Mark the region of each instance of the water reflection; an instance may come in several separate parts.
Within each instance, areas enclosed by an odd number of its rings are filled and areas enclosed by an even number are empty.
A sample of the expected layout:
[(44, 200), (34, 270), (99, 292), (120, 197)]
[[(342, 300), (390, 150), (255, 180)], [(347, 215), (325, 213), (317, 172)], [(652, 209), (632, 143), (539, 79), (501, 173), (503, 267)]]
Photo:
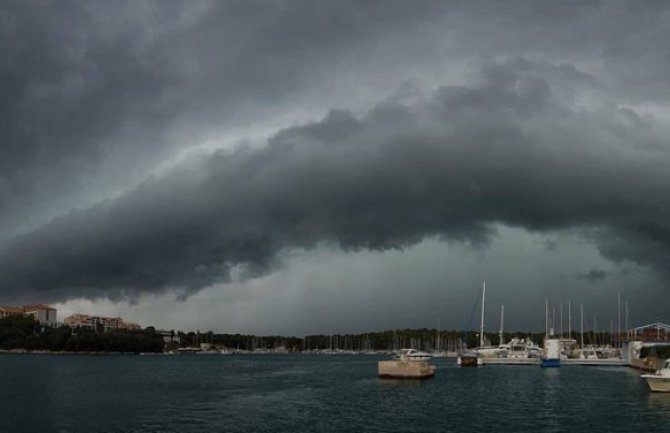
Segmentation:
[[(380, 385), (387, 386), (391, 386), (409, 388), (417, 388), (421, 386), (423, 380), (417, 379), (398, 379), (378, 378), (377, 381)], [(430, 378), (426, 380), (431, 380)]]
[(647, 404), (649, 408), (657, 412), (665, 412), (670, 414), (670, 393), (666, 393), (648, 392)]

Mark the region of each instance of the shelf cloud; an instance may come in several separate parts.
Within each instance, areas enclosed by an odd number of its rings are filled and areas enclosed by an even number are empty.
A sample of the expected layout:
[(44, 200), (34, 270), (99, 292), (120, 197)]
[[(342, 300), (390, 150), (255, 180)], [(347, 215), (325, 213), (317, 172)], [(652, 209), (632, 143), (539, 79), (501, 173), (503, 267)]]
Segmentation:
[[(566, 284), (618, 290), (624, 274), (628, 285), (644, 270), (644, 285), (661, 288), (670, 277), (670, 205), (665, 197), (670, 185), (670, 58), (666, 46), (670, 36), (670, 5), (652, 2), (457, 2), (354, 1), (316, 2), (295, 0), (283, 2), (230, 1), (49, 3), (9, 1), (0, 5), (0, 238), (0, 294), (4, 302), (65, 302), (76, 299), (123, 301), (175, 293), (183, 300), (212, 287), (289, 272), (292, 253), (318, 251), (371, 260), (366, 252), (436, 251), (425, 243), (439, 239), (458, 256), (465, 249), (485, 251), (502, 236), (508, 246), (523, 233), (546, 236), (537, 254), (567, 254), (563, 244), (550, 236), (570, 233), (570, 240), (596, 247), (599, 259), (541, 271)], [(416, 276), (438, 282), (436, 275)]]
[(493, 224), (503, 224), (538, 232), (579, 228), (612, 260), (638, 262), (665, 273), (669, 263), (670, 243), (667, 206), (662, 203), (670, 180), (667, 169), (670, 160), (658, 130), (628, 110), (616, 107), (574, 108), (543, 77), (549, 69), (563, 80), (576, 80), (575, 87), (586, 85), (573, 68), (516, 60), (484, 66), (477, 85), (443, 87), (424, 100), (382, 102), (359, 118), (346, 110), (333, 110), (320, 121), (287, 128), (268, 139), (264, 148), (243, 148), (200, 155), (162, 175), (147, 180), (121, 196), (82, 210), (75, 210), (9, 242), (0, 256), (0, 275), (6, 293), (32, 291), (53, 300), (66, 300), (69, 296), (116, 298), (169, 289), (188, 293), (230, 279), (231, 269), (240, 269), (242, 277), (262, 275), (277, 265), (281, 251), (312, 248), (321, 243), (333, 244), (346, 251), (401, 249), (436, 234), (445, 240), (483, 245), (494, 235)]

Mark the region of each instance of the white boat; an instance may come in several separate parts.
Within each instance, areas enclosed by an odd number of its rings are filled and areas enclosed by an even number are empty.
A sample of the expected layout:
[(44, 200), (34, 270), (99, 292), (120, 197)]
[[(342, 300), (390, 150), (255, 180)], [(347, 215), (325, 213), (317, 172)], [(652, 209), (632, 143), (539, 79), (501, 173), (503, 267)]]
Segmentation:
[(521, 338), (512, 338), (506, 346), (506, 357), (514, 359), (529, 358), (536, 358), (540, 357), (541, 352), (541, 348), (531, 341)]
[(584, 360), (595, 360), (599, 359), (598, 354), (596, 350), (593, 346), (588, 346), (584, 348), (583, 348), (580, 353), (579, 355), (579, 359)]
[(670, 392), (670, 359), (666, 359), (662, 368), (658, 370), (654, 373), (641, 375), (642, 378), (646, 379), (646, 380), (652, 392)]
[(417, 360), (430, 360), (432, 357), (432, 355), (428, 353), (419, 351), (414, 349), (400, 349), (393, 357), (394, 359)]
[(476, 367), (484, 365), (484, 359), (478, 356), (477, 352), (472, 351), (468, 352), (463, 352), (461, 355), (457, 357), (457, 365), (461, 367)]

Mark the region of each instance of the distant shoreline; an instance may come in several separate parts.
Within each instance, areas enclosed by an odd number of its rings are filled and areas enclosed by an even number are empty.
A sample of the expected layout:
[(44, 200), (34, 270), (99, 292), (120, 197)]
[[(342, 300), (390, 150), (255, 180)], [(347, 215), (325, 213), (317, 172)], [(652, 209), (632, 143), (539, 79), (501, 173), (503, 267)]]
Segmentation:
[[(0, 355), (86, 355), (95, 356), (106, 355), (117, 356), (121, 355), (126, 356), (131, 355), (136, 356), (141, 354), (137, 352), (116, 352), (94, 351), (58, 351), (38, 350), (16, 349), (9, 350), (0, 350)], [(163, 353), (161, 352), (152, 352), (150, 354), (156, 354), (158, 355)]]

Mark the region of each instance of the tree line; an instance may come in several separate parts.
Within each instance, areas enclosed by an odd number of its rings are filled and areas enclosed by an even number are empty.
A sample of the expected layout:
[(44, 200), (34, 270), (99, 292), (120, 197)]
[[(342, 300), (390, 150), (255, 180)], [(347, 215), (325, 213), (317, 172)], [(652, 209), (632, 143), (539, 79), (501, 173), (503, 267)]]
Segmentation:
[[(285, 349), (292, 352), (327, 350), (368, 351), (389, 351), (404, 348), (413, 348), (423, 350), (457, 351), (463, 347), (475, 347), (479, 345), (479, 334), (475, 331), (444, 330), (439, 332), (435, 329), (402, 329), (356, 334), (316, 334), (303, 337), (264, 336), (207, 332), (173, 332), (165, 336), (151, 327), (136, 331), (117, 330), (110, 332), (94, 329), (43, 326), (29, 316), (10, 316), (0, 319), (0, 350), (17, 349), (74, 352), (157, 352), (184, 347), (197, 347), (204, 343), (208, 343), (217, 348), (248, 351)], [(541, 346), (545, 337), (544, 333), (512, 332), (502, 335), (505, 342), (515, 337), (530, 339)], [(602, 333), (598, 335), (586, 335), (585, 344), (603, 344), (612, 340), (611, 335)], [(485, 333), (486, 344), (499, 345), (498, 333)], [(579, 341), (581, 336), (573, 331), (571, 337)]]
[(130, 331), (100, 332), (94, 329), (72, 329), (66, 326), (54, 327), (44, 326), (30, 317), (18, 316), (11, 316), (0, 319), (0, 350), (17, 350), (76, 352), (126, 352), (130, 353), (151, 352), (159, 352), (163, 350), (164, 344), (162, 336), (152, 328), (136, 331)]

